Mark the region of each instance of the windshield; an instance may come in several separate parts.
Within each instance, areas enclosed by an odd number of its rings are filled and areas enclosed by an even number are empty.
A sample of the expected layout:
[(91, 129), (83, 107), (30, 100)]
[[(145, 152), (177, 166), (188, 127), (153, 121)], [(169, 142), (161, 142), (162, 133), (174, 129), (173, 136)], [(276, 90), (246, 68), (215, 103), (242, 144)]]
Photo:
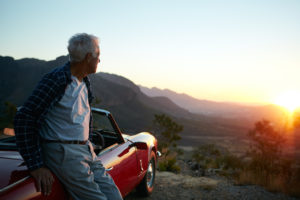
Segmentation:
[(99, 113), (97, 112), (93, 112), (93, 130), (102, 131), (113, 133), (117, 134), (109, 118), (106, 114)]

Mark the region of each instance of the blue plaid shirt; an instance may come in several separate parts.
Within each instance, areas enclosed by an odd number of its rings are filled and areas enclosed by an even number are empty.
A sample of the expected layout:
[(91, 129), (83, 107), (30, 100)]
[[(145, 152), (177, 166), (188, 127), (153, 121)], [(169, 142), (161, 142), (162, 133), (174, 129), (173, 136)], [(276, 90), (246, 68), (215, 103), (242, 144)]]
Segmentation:
[[(46, 115), (49, 110), (62, 98), (65, 92), (66, 87), (70, 84), (72, 80), (71, 78), (70, 63), (68, 62), (63, 66), (55, 69), (51, 72), (45, 75), (34, 90), (31, 96), (27, 100), (24, 105), (20, 108), (16, 114), (14, 121), (14, 126), (16, 138), (16, 144), (20, 153), (24, 160), (29, 170), (37, 169), (44, 166), (41, 150), (40, 141), (39, 129), (43, 123)], [(88, 91), (88, 96), (90, 105), (93, 98), (90, 88), (90, 82), (88, 76), (83, 79), (86, 84)], [(90, 124), (89, 129), (91, 133), (92, 130), (92, 114), (90, 117)]]

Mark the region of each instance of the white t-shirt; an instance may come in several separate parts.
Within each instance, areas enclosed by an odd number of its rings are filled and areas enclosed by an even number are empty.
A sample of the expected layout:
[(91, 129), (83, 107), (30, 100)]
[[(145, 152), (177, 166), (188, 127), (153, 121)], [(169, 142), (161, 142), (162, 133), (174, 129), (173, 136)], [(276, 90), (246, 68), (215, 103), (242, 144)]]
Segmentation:
[(87, 140), (89, 137), (89, 128), (90, 112), (90, 108), (88, 98), (88, 91), (86, 85), (84, 81), (80, 82), (75, 76), (71, 76), (72, 81), (67, 87), (64, 95), (60, 101), (49, 110), (45, 118), (45, 122), (41, 128), (40, 133), (41, 137), (45, 139), (52, 140)]

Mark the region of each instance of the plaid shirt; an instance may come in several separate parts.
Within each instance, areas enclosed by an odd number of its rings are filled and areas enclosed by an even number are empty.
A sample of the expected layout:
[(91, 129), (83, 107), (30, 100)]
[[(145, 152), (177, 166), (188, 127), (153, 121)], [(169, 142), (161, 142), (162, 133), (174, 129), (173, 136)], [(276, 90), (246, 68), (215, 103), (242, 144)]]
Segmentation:
[[(45, 75), (34, 90), (31, 96), (27, 100), (24, 105), (20, 108), (16, 114), (14, 121), (14, 126), (16, 138), (16, 144), (20, 153), (24, 160), (29, 170), (33, 170), (44, 166), (41, 150), (40, 141), (39, 129), (43, 123), (46, 115), (49, 110), (62, 98), (65, 92), (66, 87), (72, 82), (71, 75), (70, 66), (69, 62), (63, 66), (55, 69), (51, 72)], [(88, 91), (88, 96), (90, 105), (93, 98), (90, 88), (90, 82), (88, 76), (83, 79), (86, 84)], [(92, 130), (92, 114), (90, 117), (90, 124), (89, 129), (91, 133)]]

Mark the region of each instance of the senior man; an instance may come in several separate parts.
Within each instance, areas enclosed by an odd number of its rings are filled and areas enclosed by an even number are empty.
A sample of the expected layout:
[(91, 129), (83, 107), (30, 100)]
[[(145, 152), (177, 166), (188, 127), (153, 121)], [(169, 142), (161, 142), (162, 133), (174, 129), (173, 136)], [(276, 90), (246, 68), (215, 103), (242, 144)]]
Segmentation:
[(90, 104), (92, 100), (92, 96), (88, 74), (95, 73), (99, 62), (100, 52), (98, 38), (92, 35), (84, 33), (77, 34), (70, 38), (68, 46), (69, 56), (69, 62), (62, 66), (45, 75), (25, 103), (17, 113), (14, 122), (16, 141), (19, 151), (36, 182), (38, 191), (42, 191), (45, 196), (51, 194), (51, 187), (54, 180), (50, 170), (57, 176), (74, 199), (95, 200), (117, 200), (122, 199), (121, 195), (112, 178), (106, 173), (101, 161), (97, 160), (90, 141), (88, 140), (91, 130), (92, 118)]

